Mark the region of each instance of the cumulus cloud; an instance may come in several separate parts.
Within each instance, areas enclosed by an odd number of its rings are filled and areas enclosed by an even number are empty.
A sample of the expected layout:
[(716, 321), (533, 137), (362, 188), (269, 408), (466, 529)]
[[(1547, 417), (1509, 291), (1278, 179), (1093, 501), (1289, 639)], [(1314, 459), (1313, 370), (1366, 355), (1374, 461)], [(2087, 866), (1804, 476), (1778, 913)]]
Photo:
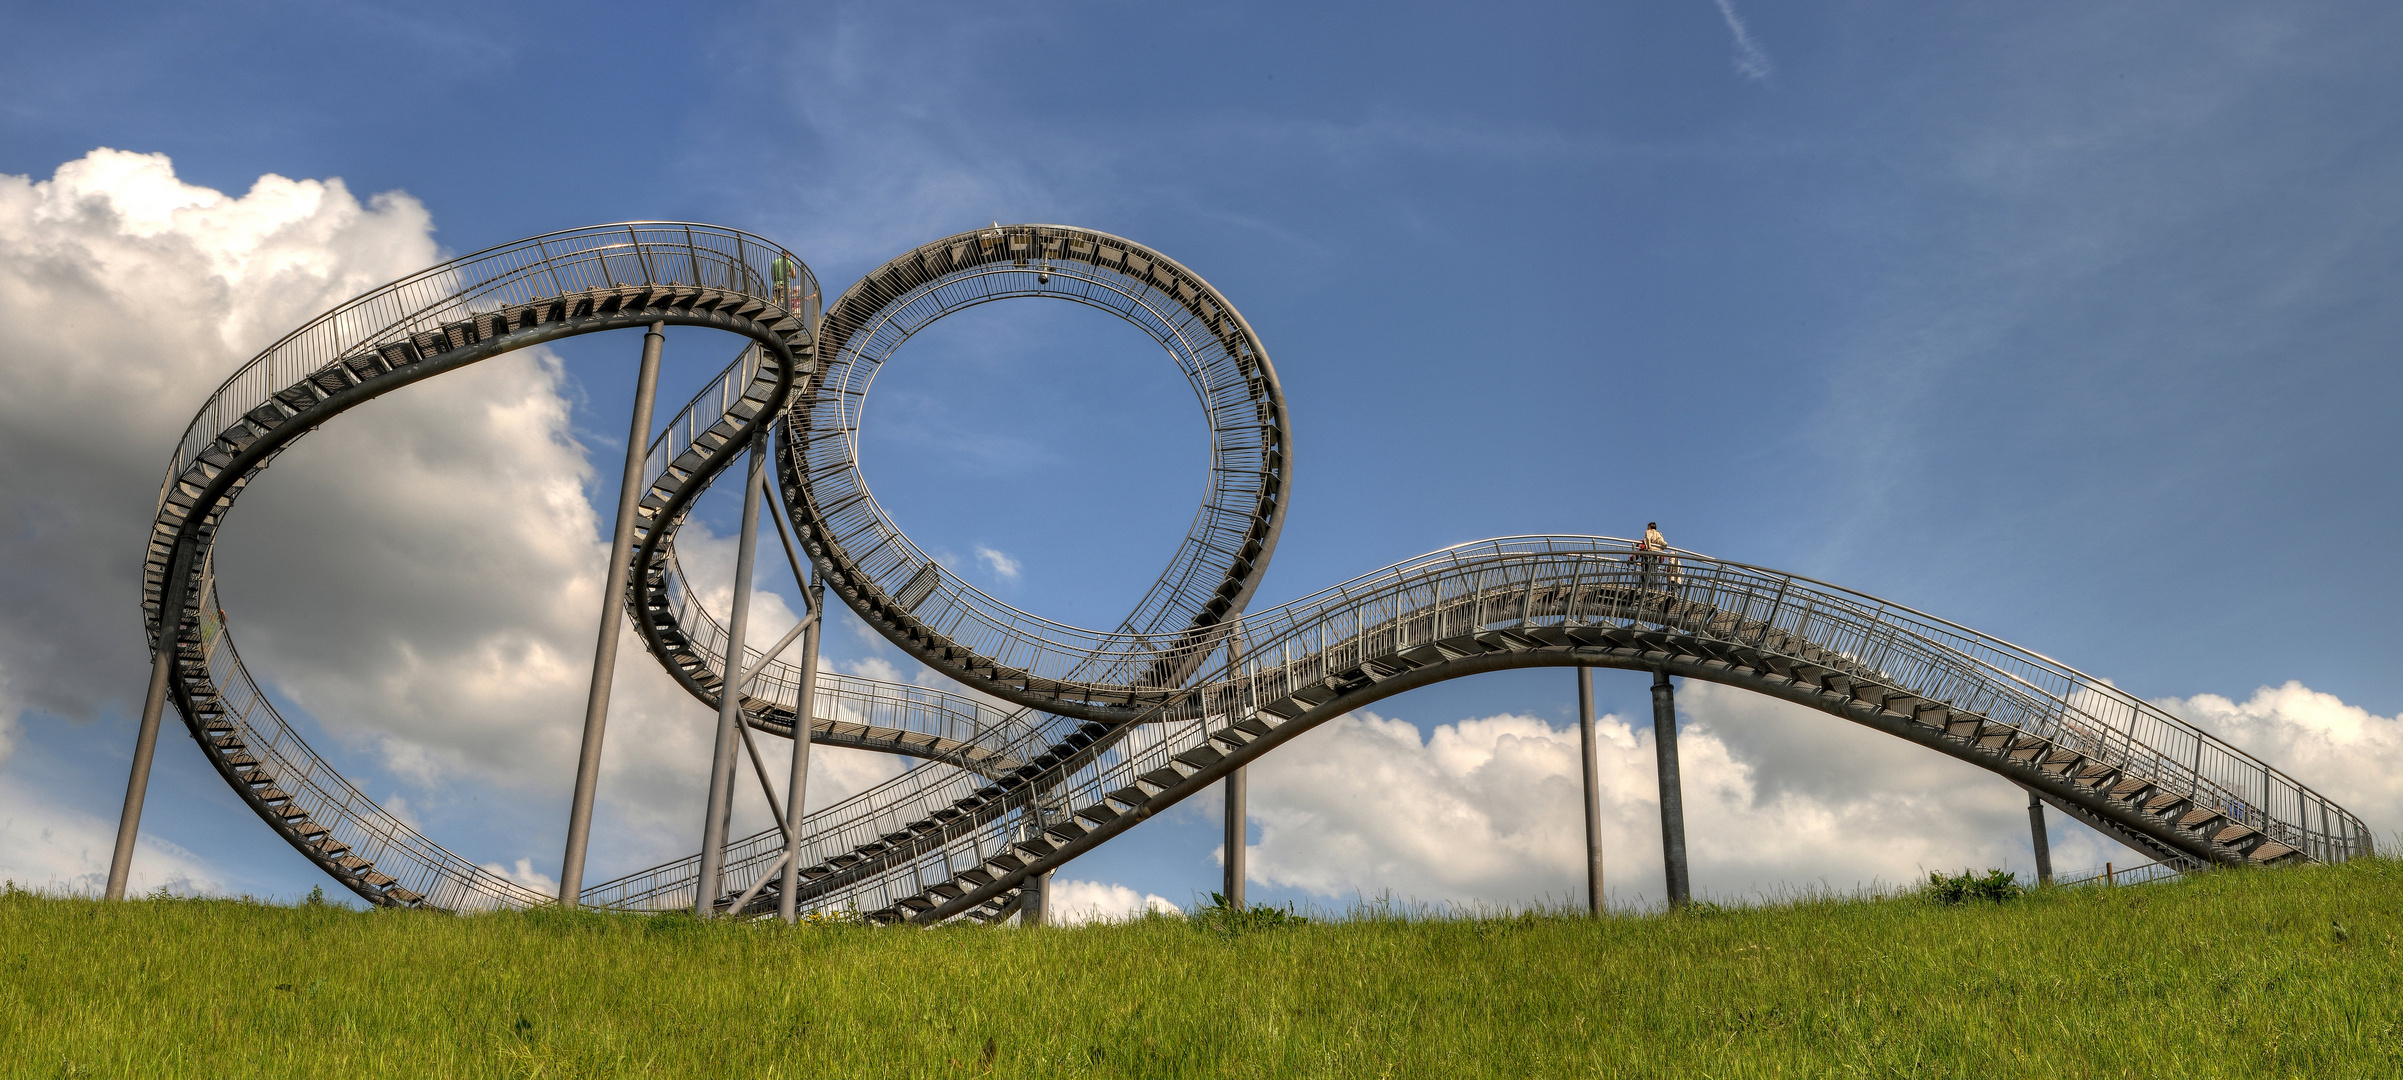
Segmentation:
[[(598, 479), (570, 425), (568, 376), (556, 354), (532, 348), (390, 394), (298, 442), (250, 488), (227, 519), (216, 564), (230, 628), (255, 673), (322, 728), (321, 752), (382, 769), (402, 788), (389, 801), (476, 857), (553, 861), (575, 759), (607, 543), (585, 488)], [(169, 447), (209, 392), (260, 348), (339, 301), (440, 260), (428, 212), (404, 193), (358, 199), (339, 181), (263, 177), (240, 197), (181, 182), (166, 156), (102, 149), (59, 167), (50, 179), (0, 175), (0, 432), (0, 449), (17, 465), (0, 477), (11, 564), (44, 570), (0, 579), (0, 756), (24, 713), (75, 721), (133, 712), (147, 666), (133, 618), (143, 542)], [(713, 724), (628, 635), (617, 672), (594, 857), (598, 873), (684, 854), (696, 832)], [(683, 535), (685, 559), (721, 612), (730, 593), (732, 542), (694, 526)], [(771, 634), (793, 622), (781, 599), (762, 593), (753, 609)], [(862, 771), (829, 754), (827, 794), (845, 791)]]
[(2266, 761), (2364, 819), (2377, 842), (2386, 843), (2403, 824), (2403, 715), (2382, 717), (2291, 680), (2280, 687), (2261, 687), (2243, 703), (2212, 694), (2157, 700), (2155, 704)]
[(1056, 879), (1052, 882), (1047, 914), (1052, 924), (1069, 926), (1082, 925), (1094, 922), (1125, 920), (1153, 912), (1170, 915), (1182, 915), (1182, 909), (1159, 895), (1138, 892), (1124, 885), (1083, 880)]
[(531, 858), (519, 858), (511, 868), (489, 862), (482, 864), (480, 868), (495, 875), (509, 880), (537, 892), (555, 895), (560, 887), (556, 878), (536, 871), (533, 867)]
[(168, 448), (204, 396), (241, 358), (331, 303), (433, 260), (426, 211), (406, 195), (388, 194), (361, 203), (339, 183), (263, 177), (240, 199), (178, 181), (167, 158), (103, 149), (61, 166), (49, 180), (0, 175), (0, 375), (0, 451), (17, 465), (0, 478), (12, 565), (43, 568), (0, 580), (0, 753), (24, 710), (83, 720), (119, 708), (142, 686), (143, 648), (126, 614), (135, 602), (140, 551)]
[[(1328, 722), (1252, 766), (1251, 810), (1261, 836), (1247, 864), (1251, 880), (1339, 900), (1389, 893), (1403, 900), (1471, 905), (1583, 902), (1584, 843), (1578, 732), (1531, 716), (1501, 715), (1436, 726), (1428, 734), (1404, 720), (1362, 712)], [(1697, 892), (1732, 898), (1774, 895), (1800, 887), (1844, 890), (1905, 884), (1934, 869), (2001, 867), (2030, 871), (2024, 790), (1982, 769), (1800, 706), (1712, 684), (1685, 681), (1678, 702), (1688, 721), (1679, 736), (1690, 866)], [(1652, 723), (1611, 716), (1597, 720), (1606, 891), (1613, 905), (1658, 903), (1664, 893)], [(2054, 815), (2054, 864), (2062, 870), (2131, 859), (2116, 843)], [(2280, 722), (2296, 732), (2379, 730), (2324, 704), (2307, 709), (2318, 723)], [(2393, 771), (2403, 755), (2387, 743), (2381, 765), (2354, 768)]]

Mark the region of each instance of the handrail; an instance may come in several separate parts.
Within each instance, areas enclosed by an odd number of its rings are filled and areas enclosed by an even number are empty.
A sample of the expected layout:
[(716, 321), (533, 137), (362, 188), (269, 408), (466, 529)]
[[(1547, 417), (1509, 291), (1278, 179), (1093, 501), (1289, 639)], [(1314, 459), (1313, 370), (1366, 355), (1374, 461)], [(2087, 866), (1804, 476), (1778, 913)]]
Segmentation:
[[(1240, 656), (1225, 655), (1176, 702), (1155, 707), (1152, 721), (1096, 757), (1038, 781), (1045, 803), (1086, 806), (1204, 746), (1229, 727), (1294, 692), (1358, 676), (1364, 665), (1423, 646), (1506, 628), (1651, 625), (1744, 643), (1912, 691), (2060, 747), (2078, 747), (2130, 773), (2157, 777), (2318, 859), (2334, 861), (2372, 850), (2360, 820), (2285, 774), (2114, 687), (2082, 679), (2026, 650), (1853, 590), (1678, 549), (1680, 583), (1665, 589), (1659, 575), (1623, 558), (1626, 541), (1605, 537), (1531, 536), (1464, 544), (1410, 560), (1243, 619), (1229, 628), (1229, 640), (1245, 643)], [(813, 904), (851, 904), (874, 912), (921, 891), (930, 873), (940, 878), (1006, 850), (1023, 830), (1030, 798), (968, 831), (948, 836), (906, 861), (810, 898)], [(812, 856), (870, 846), (892, 833), (853, 829), (837, 842), (812, 841)], [(1626, 597), (1675, 595), (1676, 613), (1631, 609)], [(2269, 778), (2270, 797), (2256, 799), (2248, 776)], [(774, 857), (765, 835), (754, 839), (760, 860)]]
[[(1191, 270), (1119, 237), (1061, 226), (1007, 226), (928, 244), (871, 272), (828, 309), (818, 337), (817, 284), (788, 252), (748, 233), (682, 223), (625, 223), (552, 233), (451, 260), (351, 300), (284, 337), (221, 384), (178, 442), (160, 497), (143, 591), (153, 637), (186, 658), (175, 700), (221, 772), (294, 845), (371, 899), (469, 909), (540, 902), (539, 895), (434, 845), (374, 805), (305, 746), (241, 666), (205, 573), (215, 518), (267, 458), (314, 425), (425, 356), (450, 356), (424, 373), (552, 336), (659, 318), (734, 328), (775, 352), (747, 347), (648, 447), (633, 597), (649, 645), (697, 697), (722, 692), (724, 627), (695, 597), (675, 556), (674, 533), (694, 499), (802, 375), (820, 375), (780, 419), (778, 471), (804, 542), (837, 595), (922, 661), (1021, 707), (1015, 713), (964, 695), (829, 675), (803, 704), (792, 664), (771, 663), (745, 688), (757, 724), (782, 712), (800, 725), (856, 708), (896, 721), (889, 729), (948, 742), (972, 768), (917, 768), (806, 817), (801, 848), (809, 906), (853, 905), (880, 918), (951, 914), (1002, 895), (1044, 858), (1092, 844), (1306, 727), (1398, 688), (1511, 663), (1639, 665), (1737, 682), (1891, 729), (1991, 767), (2178, 859), (2230, 861), (2226, 836), (2255, 834), (2287, 856), (2337, 861), (2374, 850), (2363, 822), (2291, 776), (2113, 685), (2029, 650), (1878, 597), (1754, 565), (1612, 537), (1531, 534), (1454, 545), (1245, 616), (1280, 529), (1289, 492), (1289, 435), (1275, 373), (1247, 322)], [(1018, 611), (942, 569), (889, 521), (856, 471), (860, 402), (878, 367), (915, 331), (962, 307), (1025, 295), (1068, 299), (1115, 311), (1160, 341), (1193, 385), (1212, 430), (1211, 491), (1176, 557), (1117, 632), (1086, 631)], [(2054, 763), (2155, 791), (2231, 829), (2207, 839), (2170, 833), (2039, 767)], [(592, 902), (640, 908), (695, 902), (690, 858), (586, 889)], [(727, 886), (755, 886), (785, 847), (773, 829), (733, 846)], [(731, 298), (741, 315), (691, 314)]]

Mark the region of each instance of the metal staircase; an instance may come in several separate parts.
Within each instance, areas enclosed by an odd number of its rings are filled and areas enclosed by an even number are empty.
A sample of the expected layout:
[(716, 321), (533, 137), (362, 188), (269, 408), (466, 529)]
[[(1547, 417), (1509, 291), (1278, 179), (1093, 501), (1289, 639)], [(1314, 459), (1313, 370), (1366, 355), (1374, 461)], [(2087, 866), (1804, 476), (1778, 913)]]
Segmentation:
[[(1289, 437), (1281, 391), (1263, 346), (1227, 300), (1185, 267), (1121, 237), (1053, 225), (994, 226), (918, 247), (864, 277), (815, 320), (815, 282), (770, 286), (768, 265), (791, 254), (748, 234), (696, 225), (643, 223), (556, 233), (455, 260), (348, 302), (277, 343), (220, 387), (178, 445), (158, 507), (144, 583), (152, 639), (169, 643), (172, 701), (220, 774), (295, 848), (370, 902), (469, 910), (549, 901), (429, 842), (366, 799), (303, 744), (258, 690), (225, 632), (208, 566), (217, 526), (239, 492), (291, 441), (374, 395), (508, 350), (579, 333), (664, 322), (727, 329), (751, 342), (650, 447), (627, 602), (649, 649), (691, 695), (714, 706), (725, 689), (723, 625), (695, 599), (675, 556), (675, 536), (699, 493), (771, 422), (781, 500), (817, 574), (868, 624), (933, 669), (1020, 708), (1012, 713), (967, 695), (826, 674), (805, 711), (794, 666), (774, 660), (740, 691), (745, 723), (770, 734), (915, 756), (933, 762), (805, 818), (797, 902), (889, 922), (1000, 918), (1014, 907), (1020, 882), (1072, 859), (1327, 719), (1429, 682), (1521, 666), (1592, 666), (1664, 671), (1792, 700), (1984, 767), (2172, 867), (2342, 860), (2372, 851), (2363, 823), (2294, 779), (2099, 679), (1953, 623), (1805, 578), (1687, 552), (1638, 556), (1629, 540), (1573, 536), (1506, 537), (1431, 553), (1266, 612), (1243, 614), (1273, 551), (1289, 498)], [(1027, 615), (971, 587), (916, 547), (876, 504), (856, 466), (857, 433), (872, 378), (908, 337), (946, 314), (995, 299), (1063, 298), (1113, 312), (1152, 335), (1191, 382), (1213, 436), (1208, 491), (1191, 531), (1155, 586), (1116, 631), (1088, 631)], [(697, 856), (585, 889), (585, 902), (638, 911), (692, 906)], [(769, 872), (786, 845), (775, 829), (730, 844), (721, 908), (748, 894), (751, 912), (778, 904)]]
[[(1059, 756), (1050, 767), (992, 784), (981, 796), (1001, 812), (919, 819), (837, 874), (814, 876), (808, 904), (855, 908), (881, 920), (998, 917), (1019, 880), (1066, 861), (1321, 721), (1418, 685), (1484, 671), (1555, 664), (1663, 670), (1778, 696), (1897, 735), (2004, 775), (2109, 835), (2178, 866), (2335, 861), (2370, 852), (2371, 837), (2358, 819), (2280, 772), (2100, 680), (1907, 608), (1790, 575), (1679, 551), (1675, 579), (1635, 562), (1630, 541), (1592, 537), (1528, 537), (1482, 542), (1420, 558), (1234, 625), (1207, 679), (1136, 726), (1083, 731), (1096, 740)], [(1061, 808), (1033, 828), (1029, 808), (1040, 804)]]
[(177, 445), (158, 504), (144, 574), (144, 610), (153, 643), (173, 642), (170, 688), (174, 705), (210, 760), (261, 818), (341, 883), (371, 902), (464, 909), (532, 904), (545, 898), (485, 872), (419, 836), (359, 794), (304, 744), (259, 692), (222, 628), (207, 566), (218, 525), (241, 491), (289, 444), (348, 409), (401, 387), (511, 350), (576, 334), (661, 323), (717, 328), (755, 341), (723, 381), (716, 408), (689, 417), (691, 456), (670, 462), (645, 496), (638, 518), (647, 558), (709, 479), (733, 460), (741, 439), (772, 419), (795, 385), (814, 369), (815, 333), (801, 317), (770, 300), (767, 265), (790, 254), (755, 237), (703, 225), (603, 226), (552, 234), (455, 260), (374, 290), (320, 317), (272, 346), (219, 386)]

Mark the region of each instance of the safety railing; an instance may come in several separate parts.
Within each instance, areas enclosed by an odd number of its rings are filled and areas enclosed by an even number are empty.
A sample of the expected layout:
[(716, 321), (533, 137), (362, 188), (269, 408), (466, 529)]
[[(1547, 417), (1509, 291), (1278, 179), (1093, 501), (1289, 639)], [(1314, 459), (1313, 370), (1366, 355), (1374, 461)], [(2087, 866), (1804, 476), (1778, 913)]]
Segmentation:
[(790, 251), (757, 236), (720, 227), (695, 224), (646, 222), (589, 227), (544, 235), (461, 257), (376, 288), (327, 312), (272, 345), (220, 385), (179, 440), (166, 475), (171, 486), (219, 434), (276, 392), (368, 346), (431, 330), (470, 315), (594, 289), (679, 285), (729, 289), (762, 298), (786, 297), (805, 320), (814, 319), (820, 290), (814, 276)]
[[(812, 718), (819, 722), (888, 728), (939, 739), (996, 754), (1028, 730), (1019, 713), (933, 688), (871, 680), (820, 670)], [(664, 591), (671, 616), (709, 672), (723, 680), (727, 634), (722, 621), (700, 600), (671, 552)], [(780, 658), (770, 662), (742, 691), (747, 702), (768, 704), (788, 715), (797, 714), (802, 668)], [(763, 651), (746, 641), (744, 667), (757, 667)], [(764, 712), (758, 704), (748, 704), (751, 713)], [(753, 634), (750, 641), (762, 640), (767, 635)]]
[[(1264, 560), (1284, 482), (1284, 417), (1258, 341), (1219, 296), (1190, 271), (1118, 237), (1055, 226), (1024, 226), (924, 247), (867, 276), (828, 309), (824, 375), (789, 437), (822, 524), (858, 581), (881, 592), (893, 610), (1001, 669), (1097, 688), (1100, 696), (1139, 700), (1181, 683), (1196, 655), (1194, 623), (1216, 601), (1225, 612), (1222, 586)], [(1019, 295), (1069, 299), (1118, 314), (1159, 342), (1192, 383), (1212, 430), (1210, 486), (1202, 509), (1172, 563), (1117, 633), (1090, 631), (1030, 615), (984, 594), (919, 549), (890, 521), (857, 472), (856, 441), (866, 390), (884, 361), (915, 332), (952, 310)]]
[[(802, 867), (822, 866), (843, 857), (879, 852), (916, 822), (931, 820), (963, 799), (994, 787), (989, 779), (963, 770), (935, 767), (910, 770), (804, 817)], [(582, 896), (586, 904), (630, 910), (687, 910), (696, 902), (697, 854), (589, 887)], [(738, 893), (761, 876), (785, 848), (781, 830), (771, 828), (730, 843), (725, 868), (727, 889)], [(998, 744), (998, 753), (1025, 761), (1056, 740), (1072, 723), (1029, 713), (1003, 727), (1023, 732), (1015, 740)], [(829, 898), (806, 905), (839, 908), (874, 892), (877, 883), (871, 879), (841, 890), (813, 884), (812, 891), (825, 892)], [(988, 798), (979, 818), (1014, 820), (1018, 808), (1007, 798)]]
[(2055, 876), (2053, 883), (2054, 887), (2072, 887), (2085, 885), (2126, 886), (2178, 878), (2194, 872), (2189, 868), (2157, 861), (2126, 864), (2107, 863), (2101, 866)]
[[(434, 907), (460, 911), (532, 906), (554, 899), (475, 864), (433, 843), (367, 797), (322, 759), (286, 721), (244, 667), (220, 616), (212, 576), (204, 581), (202, 610), (211, 613), (202, 625), (203, 668), (243, 753), (257, 759), (257, 769), (271, 779), (254, 787), (279, 789), (289, 798), (280, 805), (304, 811), (305, 820), (325, 828), (325, 835)], [(222, 757), (228, 752), (211, 745), (210, 753)]]
[[(1157, 708), (1144, 734), (1042, 783), (1046, 800), (1084, 807), (1210, 742), (1214, 733), (1296, 693), (1361, 682), (1363, 665), (1448, 638), (1510, 628), (1599, 626), (1668, 631), (1758, 649), (1894, 688), (2139, 776), (2213, 806), (2236, 805), (2266, 836), (2327, 862), (2370, 853), (2370, 834), (2358, 819), (2291, 777), (2108, 684), (2034, 653), (1905, 607), (1812, 580), (1680, 551), (1676, 574), (1628, 559), (1632, 543), (1608, 537), (1516, 537), (1467, 545), (1422, 557), (1242, 620), (1219, 645), (1211, 673), (1175, 702)], [(910, 862), (829, 901), (857, 903), (864, 911), (916, 891), (903, 886), (943, 867), (964, 866), (1006, 841), (1015, 821), (995, 820), (969, 835), (945, 839)]]

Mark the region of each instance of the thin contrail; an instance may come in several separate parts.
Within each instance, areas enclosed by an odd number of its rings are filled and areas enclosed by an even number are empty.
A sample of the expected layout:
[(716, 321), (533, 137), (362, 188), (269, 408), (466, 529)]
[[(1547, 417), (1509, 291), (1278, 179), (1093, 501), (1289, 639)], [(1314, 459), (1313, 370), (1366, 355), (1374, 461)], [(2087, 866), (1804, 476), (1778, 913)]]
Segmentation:
[(1771, 62), (1765, 52), (1751, 36), (1747, 28), (1732, 6), (1731, 0), (1714, 0), (1733, 36), (1735, 48), (1734, 67), (1740, 75), (1758, 81), (1766, 81), (1772, 72)]

